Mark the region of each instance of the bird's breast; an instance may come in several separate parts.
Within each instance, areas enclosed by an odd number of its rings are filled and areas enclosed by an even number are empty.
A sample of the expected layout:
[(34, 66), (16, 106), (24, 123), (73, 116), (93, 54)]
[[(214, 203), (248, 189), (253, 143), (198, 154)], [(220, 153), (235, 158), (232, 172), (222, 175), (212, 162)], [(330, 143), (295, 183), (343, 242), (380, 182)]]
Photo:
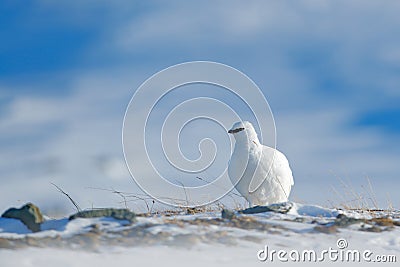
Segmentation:
[(260, 155), (261, 155), (260, 151), (256, 148), (236, 146), (232, 154), (228, 168), (228, 174), (233, 184), (235, 184), (242, 178), (244, 174), (249, 172), (249, 166), (255, 165), (259, 160)]

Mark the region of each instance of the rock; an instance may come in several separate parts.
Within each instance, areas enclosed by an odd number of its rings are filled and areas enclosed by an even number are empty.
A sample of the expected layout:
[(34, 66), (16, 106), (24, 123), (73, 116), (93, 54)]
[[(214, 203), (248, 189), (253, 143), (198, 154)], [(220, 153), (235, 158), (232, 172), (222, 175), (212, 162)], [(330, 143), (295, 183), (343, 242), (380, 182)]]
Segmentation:
[(252, 214), (268, 212), (270, 212), (274, 211), (267, 206), (256, 206), (254, 207), (253, 207), (238, 211), (239, 213), (246, 214)]
[(120, 220), (126, 220), (132, 223), (136, 222), (136, 214), (126, 209), (125, 209), (103, 208), (105, 209), (98, 209), (83, 211), (81, 211), (69, 217), (69, 221), (78, 218), (86, 218), (105, 217), (111, 217)]
[(365, 224), (361, 225), (361, 226), (359, 230), (361, 231), (370, 232), (379, 233), (383, 231), (384, 230), (377, 226), (367, 226)]
[(14, 247), (8, 239), (4, 238), (0, 238), (0, 249), (13, 249)]
[(234, 211), (227, 209), (223, 209), (221, 213), (221, 217), (224, 219), (225, 219), (231, 220), (237, 216), (235, 214)]
[(360, 219), (349, 217), (343, 214), (338, 214), (336, 218), (334, 224), (339, 227), (346, 227), (350, 225), (366, 221), (362, 219)]
[(382, 218), (374, 218), (370, 220), (367, 221), (370, 222), (371, 222), (379, 226), (383, 226), (392, 227), (396, 225), (396, 221), (392, 220), (394, 219), (389, 218), (385, 218), (381, 217)]
[(186, 214), (188, 215), (192, 215), (197, 213), (201, 213), (202, 211), (202, 209), (198, 208), (187, 208), (186, 210)]
[(45, 221), (44, 220), (43, 216), (41, 213), (39, 208), (33, 204), (32, 203), (28, 203), (19, 209), (15, 208), (11, 208), (6, 211), (2, 214), (2, 217), (6, 218), (10, 218), (17, 219), (24, 223), (27, 227), (29, 229), (33, 232), (37, 232), (40, 231), (40, 224)]
[(321, 225), (318, 225), (314, 227), (314, 230), (317, 232), (328, 234), (333, 234), (338, 232), (337, 226), (335, 225), (329, 225), (325, 226)]
[(266, 206), (257, 206), (243, 210), (239, 211), (239, 213), (248, 214), (253, 214), (267, 212), (274, 212), (286, 214), (293, 206), (294, 205), (290, 202), (286, 202), (282, 203), (279, 203), (273, 204)]
[(291, 202), (284, 202), (282, 203), (278, 203), (269, 205), (268, 207), (273, 211), (279, 213), (285, 214), (289, 212), (293, 206), (293, 203)]

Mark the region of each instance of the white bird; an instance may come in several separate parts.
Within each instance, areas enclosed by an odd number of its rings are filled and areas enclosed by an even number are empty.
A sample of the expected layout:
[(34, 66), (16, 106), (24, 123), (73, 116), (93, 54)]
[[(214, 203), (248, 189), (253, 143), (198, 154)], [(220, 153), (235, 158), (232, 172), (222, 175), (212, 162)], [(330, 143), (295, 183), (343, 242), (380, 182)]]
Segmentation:
[(268, 205), (274, 203), (279, 203), (288, 201), (289, 194), (294, 183), (292, 172), (287, 159), (283, 153), (273, 148), (261, 144), (259, 140), (256, 132), (252, 124), (247, 121), (234, 123), (233, 128), (227, 132), (231, 134), (235, 137), (235, 147), (229, 163), (228, 172), (230, 179), (239, 193), (249, 202), (250, 207), (260, 205)]

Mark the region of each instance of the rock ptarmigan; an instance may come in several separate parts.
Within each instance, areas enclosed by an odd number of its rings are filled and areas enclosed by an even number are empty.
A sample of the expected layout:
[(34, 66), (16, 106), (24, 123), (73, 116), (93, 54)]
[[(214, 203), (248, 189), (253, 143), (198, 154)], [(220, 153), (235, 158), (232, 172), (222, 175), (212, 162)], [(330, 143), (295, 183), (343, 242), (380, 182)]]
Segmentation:
[(274, 203), (279, 203), (288, 201), (289, 195), (294, 182), (291, 170), (287, 159), (283, 153), (273, 148), (261, 144), (259, 140), (256, 132), (252, 124), (247, 121), (234, 123), (233, 128), (227, 132), (234, 135), (236, 143), (229, 163), (228, 172), (230, 179), (239, 193), (249, 202), (250, 207), (260, 205), (268, 205)]

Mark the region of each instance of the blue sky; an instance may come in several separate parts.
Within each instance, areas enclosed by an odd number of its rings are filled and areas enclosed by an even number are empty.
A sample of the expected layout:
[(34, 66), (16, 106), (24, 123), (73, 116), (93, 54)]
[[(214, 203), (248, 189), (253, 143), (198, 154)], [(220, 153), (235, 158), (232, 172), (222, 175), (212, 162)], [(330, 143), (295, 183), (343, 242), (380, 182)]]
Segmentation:
[(400, 182), (398, 175), (400, 120), (400, 19), (398, 15), (400, 4), (396, 1), (282, 1), (216, 2), (182, 3), (171, 1), (162, 5), (154, 2), (132, 1), (86, 1), (82, 3), (67, 1), (43, 1), (32, 2), (2, 1), (0, 24), (1, 41), (0, 46), (0, 178), (2, 182), (2, 209), (26, 201), (35, 201), (47, 207), (69, 205), (49, 184), (55, 182), (68, 191), (85, 207), (111, 205), (118, 205), (118, 196), (90, 189), (90, 187), (115, 188), (130, 192), (138, 191), (124, 169), (121, 142), (121, 125), (126, 106), (137, 87), (153, 74), (171, 65), (192, 60), (209, 60), (228, 64), (244, 72), (256, 82), (268, 100), (274, 113), (277, 127), (278, 148), (288, 156), (295, 176), (294, 200), (326, 205), (327, 201), (338, 203), (354, 199), (350, 192), (345, 201), (331, 191), (333, 186), (342, 192), (341, 179), (351, 184), (355, 191), (365, 194), (366, 176), (370, 179), (380, 206), (386, 207), (388, 198), (398, 209), (400, 202), (397, 192)]

